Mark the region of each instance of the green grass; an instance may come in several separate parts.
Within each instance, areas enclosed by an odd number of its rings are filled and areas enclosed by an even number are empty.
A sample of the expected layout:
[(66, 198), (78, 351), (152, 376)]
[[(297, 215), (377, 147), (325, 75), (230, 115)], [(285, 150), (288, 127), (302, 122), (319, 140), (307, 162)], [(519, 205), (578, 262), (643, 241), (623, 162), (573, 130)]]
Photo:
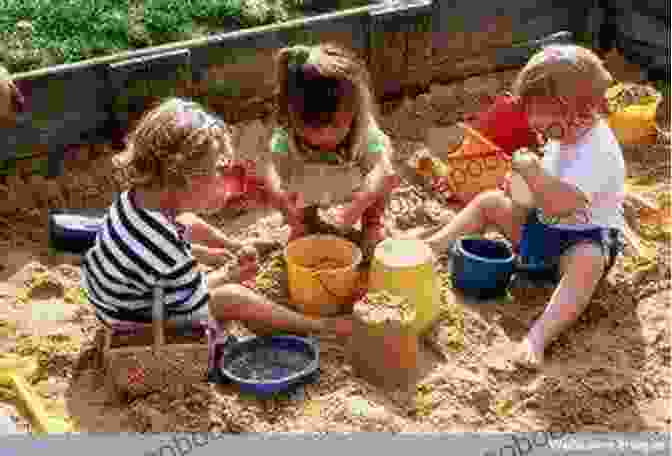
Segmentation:
[[(85, 59), (127, 50), (159, 45), (179, 40), (195, 38), (223, 31), (228, 26), (236, 24), (246, 27), (262, 25), (301, 17), (303, 0), (28, 0), (0, 0), (0, 63), (8, 67), (11, 72), (27, 71), (51, 65), (76, 62)], [(368, 3), (362, 0), (353, 0), (348, 6), (355, 6)]]
[(667, 81), (659, 80), (660, 81), (655, 81), (654, 85), (659, 92), (661, 93), (663, 97), (669, 98), (671, 94), (670, 83), (671, 82)]

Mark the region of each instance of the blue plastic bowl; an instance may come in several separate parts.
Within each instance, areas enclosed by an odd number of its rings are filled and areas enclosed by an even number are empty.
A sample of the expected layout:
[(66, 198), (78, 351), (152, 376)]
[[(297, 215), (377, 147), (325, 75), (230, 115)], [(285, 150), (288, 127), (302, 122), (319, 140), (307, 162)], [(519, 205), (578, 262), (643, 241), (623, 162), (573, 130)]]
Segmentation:
[[(251, 337), (236, 342), (225, 349), (219, 362), (220, 372), (224, 377), (237, 384), (241, 391), (259, 396), (266, 396), (289, 390), (296, 386), (313, 381), (317, 378), (319, 366), (319, 350), (316, 344), (309, 339), (288, 335), (286, 336)], [(231, 368), (233, 362), (245, 353), (252, 352), (260, 348), (266, 348), (301, 353), (310, 359), (309, 364), (301, 370), (293, 372), (286, 368), (274, 368), (273, 379), (257, 380), (249, 378), (242, 378), (236, 375)]]
[(501, 296), (506, 292), (514, 272), (514, 262), (515, 256), (508, 242), (476, 237), (462, 237), (456, 241), (453, 252), (452, 267), (453, 286), (467, 296), (479, 299), (489, 299)]
[(65, 210), (55, 209), (50, 211), (48, 219), (49, 231), (49, 238), (50, 246), (55, 249), (61, 251), (76, 254), (83, 254), (93, 246), (97, 235), (105, 220), (106, 210), (94, 210), (90, 209), (74, 210)]

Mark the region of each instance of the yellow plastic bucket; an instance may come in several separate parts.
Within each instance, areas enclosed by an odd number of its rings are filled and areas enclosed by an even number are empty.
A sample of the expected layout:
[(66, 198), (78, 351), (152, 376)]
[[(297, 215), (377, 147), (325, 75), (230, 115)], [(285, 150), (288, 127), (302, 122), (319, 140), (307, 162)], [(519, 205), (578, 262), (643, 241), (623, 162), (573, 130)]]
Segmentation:
[[(660, 95), (646, 97), (637, 104), (631, 104), (611, 113), (608, 117), (608, 123), (621, 145), (648, 144), (655, 142), (657, 135), (656, 112), (661, 99)], [(629, 90), (628, 84), (617, 84), (609, 89), (606, 94), (607, 100), (616, 100), (623, 91)]]
[(347, 306), (352, 305), (353, 296), (360, 285), (361, 272), (357, 270), (363, 258), (361, 249), (354, 244), (344, 239), (329, 235), (312, 235), (292, 241), (285, 249), (284, 253), (288, 274), (288, 287), (291, 300), (298, 310), (307, 315), (314, 316), (330, 316), (344, 312)]
[(655, 121), (657, 106), (657, 102), (653, 102), (645, 105), (632, 105), (611, 114), (608, 118), (608, 122), (620, 144), (624, 145), (643, 144), (653, 144), (656, 140), (657, 134), (656, 121)]
[(441, 293), (440, 282), (434, 266), (434, 255), (430, 247), (424, 242), (419, 240), (397, 239), (387, 239), (376, 246), (369, 276), (369, 291), (380, 291), (384, 290), (395, 295), (406, 297), (415, 308), (416, 316), (412, 329), (419, 334), (428, 329), (436, 320), (439, 316), (441, 308)]

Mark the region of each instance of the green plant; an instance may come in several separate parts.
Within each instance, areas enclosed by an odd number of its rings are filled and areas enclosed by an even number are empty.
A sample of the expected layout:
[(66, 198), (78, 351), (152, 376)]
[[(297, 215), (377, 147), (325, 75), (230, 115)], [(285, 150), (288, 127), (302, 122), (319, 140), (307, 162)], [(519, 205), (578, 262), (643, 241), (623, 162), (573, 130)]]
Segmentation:
[(656, 89), (660, 92), (663, 97), (669, 98), (670, 96), (670, 84), (669, 80), (659, 80), (654, 82), (654, 85)]
[[(128, 20), (127, 13), (129, 5), (128, 0), (84, 0), (60, 2), (56, 8), (50, 0), (6, 0), (2, 8), (3, 12), (0, 18), (0, 33), (17, 41), (29, 43), (34, 48), (52, 52), (67, 62), (79, 60), (93, 54), (124, 48), (128, 42)], [(18, 21), (25, 21), (31, 25), (30, 31), (25, 32), (28, 36), (15, 30)]]
[(592, 50), (594, 42), (594, 37), (592, 33), (585, 31), (581, 31), (583, 32), (578, 32), (574, 33), (574, 43), (578, 45)]
[(142, 11), (142, 21), (146, 30), (152, 38), (158, 41), (168, 41), (188, 35), (193, 29), (193, 24), (188, 7), (189, 3), (178, 0), (149, 0), (144, 3)]
[(1, 162), (0, 163), (0, 175), (8, 176), (9, 175), (14, 175), (16, 172), (16, 160), (14, 159), (9, 159)]
[(31, 163), (32, 169), (32, 174), (35, 174), (47, 177), (49, 173), (49, 166), (48, 159), (39, 159), (41, 160), (36, 160)]
[(0, 0), (0, 63), (5, 65), (13, 72), (27, 71), (50, 65), (76, 62), (80, 60), (130, 49), (163, 44), (177, 40), (186, 39), (218, 32), (224, 27), (235, 25), (246, 27), (261, 25), (284, 20), (301, 15), (302, 2), (275, 0), (112, 0)]

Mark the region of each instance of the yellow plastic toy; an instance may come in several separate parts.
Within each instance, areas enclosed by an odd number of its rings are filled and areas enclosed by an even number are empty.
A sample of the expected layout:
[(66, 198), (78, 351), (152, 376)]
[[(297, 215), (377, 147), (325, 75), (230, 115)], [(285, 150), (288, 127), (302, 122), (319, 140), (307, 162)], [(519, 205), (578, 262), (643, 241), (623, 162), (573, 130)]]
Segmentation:
[(69, 424), (61, 420), (48, 416), (34, 391), (24, 378), (29, 377), (37, 370), (37, 364), (34, 359), (23, 358), (10, 354), (2, 354), (0, 360), (0, 385), (14, 390), (18, 399), (26, 411), (31, 415), (33, 427), (38, 434), (65, 433), (70, 431)]
[[(657, 135), (656, 113), (658, 105), (662, 98), (659, 93), (638, 97), (632, 84), (616, 84), (607, 91), (606, 96), (612, 109), (611, 113), (608, 118), (609, 125), (622, 145), (645, 144), (651, 144), (655, 142)], [(627, 102), (629, 97), (632, 104)]]
[(371, 266), (369, 281), (369, 290), (373, 292), (378, 291), (386, 291), (394, 295), (405, 297), (414, 307), (416, 315), (415, 321), (411, 328), (418, 334), (422, 334), (437, 320), (441, 311), (441, 292), (440, 283), (434, 265), (434, 255), (430, 247), (424, 241), (409, 239), (387, 239), (379, 244), (376, 248)]

